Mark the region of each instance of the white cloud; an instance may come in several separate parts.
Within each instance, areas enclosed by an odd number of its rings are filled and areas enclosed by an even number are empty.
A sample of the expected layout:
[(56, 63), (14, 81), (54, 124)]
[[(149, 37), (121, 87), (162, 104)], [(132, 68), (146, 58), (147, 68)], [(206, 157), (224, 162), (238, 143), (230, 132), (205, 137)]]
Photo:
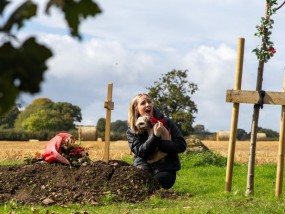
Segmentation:
[(207, 129), (214, 130), (218, 119), (220, 124), (222, 124), (218, 129), (226, 129), (229, 119), (225, 115), (225, 109), (229, 109), (225, 101), (226, 90), (232, 88), (234, 75), (234, 64), (236, 55), (236, 51), (224, 44), (221, 44), (217, 47), (201, 46), (186, 54), (183, 60), (186, 67), (189, 67), (190, 73), (189, 79), (198, 85), (199, 91), (197, 91), (193, 98), (198, 107), (198, 112), (196, 120), (196, 123), (204, 124)]
[(202, 95), (200, 96), (209, 96), (209, 94), (212, 96), (220, 92), (220, 87), (230, 87), (231, 84), (233, 84), (233, 71), (236, 54), (234, 50), (222, 43), (218, 48), (213, 47), (201, 46), (197, 48), (186, 54), (183, 60), (185, 65), (185, 67), (189, 67), (193, 81), (198, 83), (200, 90), (206, 94)]

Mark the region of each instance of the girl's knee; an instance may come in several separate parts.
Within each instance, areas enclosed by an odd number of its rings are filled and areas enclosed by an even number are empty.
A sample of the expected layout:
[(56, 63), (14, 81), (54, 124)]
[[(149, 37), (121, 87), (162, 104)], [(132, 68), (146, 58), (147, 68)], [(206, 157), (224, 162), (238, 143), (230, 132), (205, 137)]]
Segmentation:
[(157, 180), (161, 187), (165, 189), (169, 189), (174, 185), (176, 178), (176, 172), (174, 171), (168, 171), (163, 172), (159, 172), (153, 176), (155, 177), (153, 178), (157, 179)]

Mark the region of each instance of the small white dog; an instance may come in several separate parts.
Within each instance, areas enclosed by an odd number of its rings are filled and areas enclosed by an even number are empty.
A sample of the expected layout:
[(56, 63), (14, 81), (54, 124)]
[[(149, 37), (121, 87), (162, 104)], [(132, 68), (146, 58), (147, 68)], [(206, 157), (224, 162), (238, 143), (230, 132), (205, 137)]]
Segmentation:
[[(151, 122), (150, 117), (146, 116), (141, 116), (137, 119), (136, 124), (137, 129), (138, 127), (139, 132), (144, 132), (142, 131), (147, 130), (148, 134), (149, 137), (153, 135), (153, 125), (155, 125)], [(151, 164), (156, 162), (166, 157), (167, 155), (168, 154), (161, 151), (157, 148), (157, 149), (150, 157), (147, 161), (147, 162)], [(166, 129), (162, 132), (161, 139), (164, 140), (171, 140), (171, 136), (168, 130)]]

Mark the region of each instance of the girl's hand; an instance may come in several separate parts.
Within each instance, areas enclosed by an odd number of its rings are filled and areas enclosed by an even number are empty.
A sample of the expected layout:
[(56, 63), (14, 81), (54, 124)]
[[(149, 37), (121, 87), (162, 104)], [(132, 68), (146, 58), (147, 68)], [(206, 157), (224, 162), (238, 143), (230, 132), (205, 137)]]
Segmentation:
[(163, 124), (164, 123), (159, 122), (155, 124), (153, 128), (154, 131), (154, 135), (158, 137), (161, 137), (161, 135), (163, 132), (165, 128)]

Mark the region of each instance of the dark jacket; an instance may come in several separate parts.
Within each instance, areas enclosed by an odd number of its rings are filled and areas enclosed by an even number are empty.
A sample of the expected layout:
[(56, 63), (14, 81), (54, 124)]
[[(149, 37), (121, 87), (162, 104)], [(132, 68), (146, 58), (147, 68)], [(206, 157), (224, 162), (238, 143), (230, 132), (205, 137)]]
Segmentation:
[[(153, 116), (157, 119), (162, 119), (166, 120), (165, 126), (170, 130), (171, 137), (172, 141), (166, 140), (162, 140), (153, 135), (149, 137), (147, 131), (143, 133), (139, 134), (134, 133), (129, 127), (126, 133), (127, 135), (128, 142), (132, 152), (134, 153), (134, 166), (148, 169), (154, 174), (160, 171), (176, 171), (180, 170), (181, 166), (178, 154), (184, 152), (186, 149), (186, 142), (181, 132), (175, 124), (156, 109), (154, 109)], [(150, 164), (147, 163), (148, 158), (152, 153), (156, 151), (158, 145), (159, 150), (168, 154), (165, 158), (157, 162)]]

